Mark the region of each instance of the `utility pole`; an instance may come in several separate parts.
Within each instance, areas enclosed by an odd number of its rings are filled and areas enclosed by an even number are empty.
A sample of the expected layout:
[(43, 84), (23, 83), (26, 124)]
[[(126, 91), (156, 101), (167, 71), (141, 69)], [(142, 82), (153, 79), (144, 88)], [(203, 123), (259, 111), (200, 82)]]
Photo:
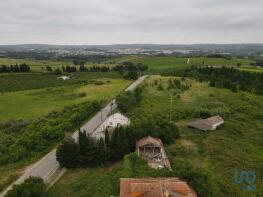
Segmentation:
[(173, 94), (171, 92), (170, 97), (170, 123), (172, 120), (172, 108), (173, 98)]
[(113, 101), (114, 99), (112, 97), (111, 102), (111, 115), (112, 113), (112, 108), (114, 104)]

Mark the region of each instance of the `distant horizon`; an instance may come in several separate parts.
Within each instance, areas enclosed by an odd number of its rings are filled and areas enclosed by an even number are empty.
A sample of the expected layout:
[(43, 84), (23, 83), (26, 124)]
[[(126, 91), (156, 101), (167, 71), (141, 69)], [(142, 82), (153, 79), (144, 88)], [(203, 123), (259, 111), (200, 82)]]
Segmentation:
[(263, 45), (263, 42), (250, 42), (246, 43), (191, 43), (187, 44), (181, 43), (169, 43), (171, 44), (165, 43), (122, 43), (104, 44), (59, 44), (53, 43), (55, 44), (49, 43), (30, 43), (6, 44), (0, 44), (0, 46), (9, 46), (34, 45), (41, 45), (58, 46), (109, 46), (126, 45), (184, 45), (188, 46), (195, 45)]

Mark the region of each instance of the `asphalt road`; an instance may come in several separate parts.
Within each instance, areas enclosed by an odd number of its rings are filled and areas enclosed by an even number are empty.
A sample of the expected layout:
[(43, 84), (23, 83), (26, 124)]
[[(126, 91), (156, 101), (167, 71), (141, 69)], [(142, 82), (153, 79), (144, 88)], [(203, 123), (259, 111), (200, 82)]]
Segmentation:
[[(24, 182), (24, 180), (31, 176), (39, 177), (43, 179), (46, 183), (50, 183), (51, 182), (54, 184), (54, 180), (57, 180), (55, 176), (62, 176), (65, 171), (65, 169), (61, 169), (58, 162), (56, 160), (56, 149), (54, 149), (46, 155), (41, 159), (32, 165), (27, 168), (22, 176), (21, 176), (5, 190), (0, 194), (0, 197), (3, 197), (6, 193), (7, 191), (11, 189), (14, 184), (20, 184)], [(116, 109), (117, 107), (115, 100), (114, 100), (109, 103), (99, 112), (86, 123), (81, 127), (81, 130), (85, 129), (87, 133), (91, 133), (110, 115), (112, 110)], [(147, 76), (142, 76), (144, 77), (141, 77), (136, 81), (131, 84), (125, 91), (134, 91), (143, 81)], [(78, 137), (78, 131), (75, 131), (72, 135), (72, 136), (76, 141)], [(60, 171), (60, 173), (57, 172)]]

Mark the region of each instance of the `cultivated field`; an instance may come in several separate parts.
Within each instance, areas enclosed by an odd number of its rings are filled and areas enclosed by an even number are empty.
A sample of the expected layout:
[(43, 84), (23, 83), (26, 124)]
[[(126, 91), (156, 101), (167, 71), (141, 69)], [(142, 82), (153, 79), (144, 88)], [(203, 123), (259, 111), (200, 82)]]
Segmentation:
[(26, 120), (31, 119), (35, 119), (44, 116), (53, 111), (59, 111), (65, 107), (71, 105), (80, 103), (84, 101), (103, 100), (107, 100), (115, 96), (125, 88), (130, 82), (126, 80), (116, 79), (109, 79), (103, 78), (88, 82), (91, 84), (72, 85), (68, 85), (32, 90), (10, 92), (0, 93), (0, 122), (5, 121), (11, 119), (22, 119)]

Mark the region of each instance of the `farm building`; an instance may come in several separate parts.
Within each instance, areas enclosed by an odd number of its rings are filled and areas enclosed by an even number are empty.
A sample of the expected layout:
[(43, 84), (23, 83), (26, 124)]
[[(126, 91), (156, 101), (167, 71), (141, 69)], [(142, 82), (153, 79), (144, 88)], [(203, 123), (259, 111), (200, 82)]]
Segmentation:
[(197, 197), (197, 195), (194, 190), (189, 187), (187, 183), (182, 181), (177, 178), (155, 178), (141, 179), (125, 178), (121, 178), (120, 181), (120, 197)]
[(163, 144), (161, 140), (157, 138), (154, 138), (149, 136), (144, 138), (143, 138), (136, 142), (136, 148), (138, 155), (138, 156), (147, 161), (149, 166), (156, 169), (164, 168), (165, 167), (171, 170), (170, 162), (169, 161), (166, 155)]
[[(91, 137), (93, 137), (97, 139), (104, 138), (105, 136), (105, 131), (107, 128), (109, 132), (113, 131), (114, 129), (114, 128), (122, 126), (129, 125), (130, 123), (130, 122), (129, 118), (128, 118), (122, 114), (117, 112), (110, 116), (91, 134)], [(110, 134), (111, 136), (111, 133)]]
[(216, 128), (225, 123), (224, 122), (224, 121), (222, 117), (218, 116), (213, 116), (215, 117), (211, 117), (206, 119), (198, 119), (192, 122), (187, 125), (190, 128), (194, 128), (204, 131), (208, 131), (218, 129)]

